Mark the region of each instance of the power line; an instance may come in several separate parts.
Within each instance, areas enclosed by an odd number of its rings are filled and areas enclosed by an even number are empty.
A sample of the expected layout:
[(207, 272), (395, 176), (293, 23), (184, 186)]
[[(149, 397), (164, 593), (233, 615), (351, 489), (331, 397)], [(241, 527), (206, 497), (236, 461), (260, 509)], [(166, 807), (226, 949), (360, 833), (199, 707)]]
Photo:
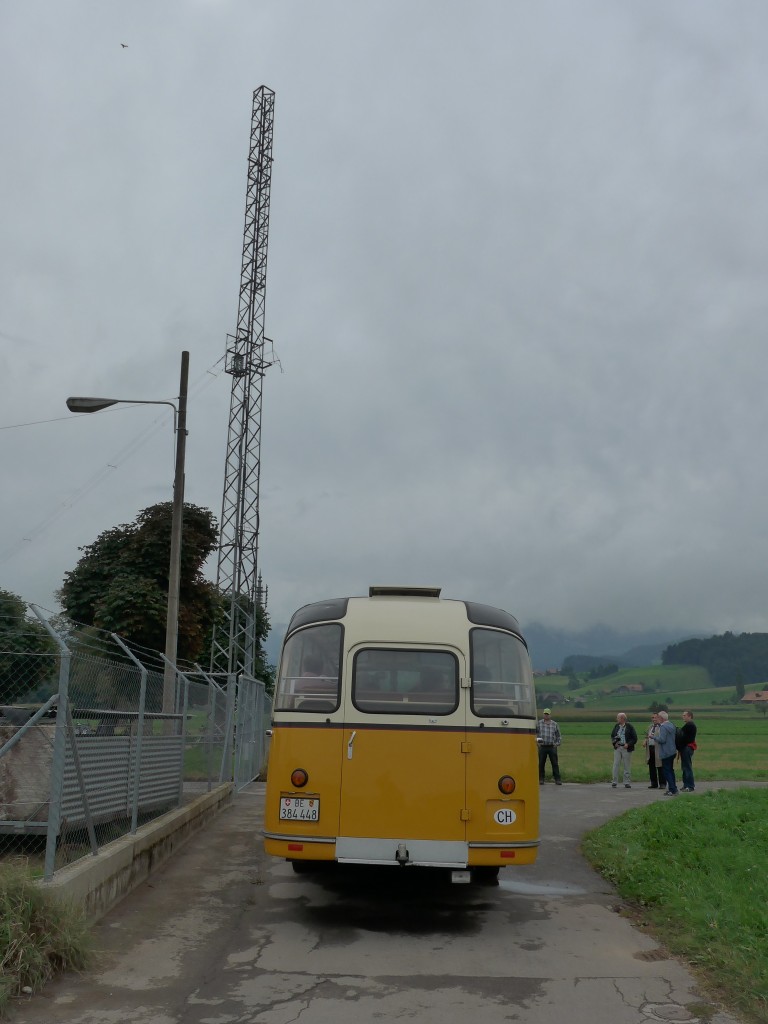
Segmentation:
[[(154, 437), (165, 424), (168, 413), (158, 416), (130, 440), (110, 459), (56, 505), (37, 523), (25, 531), (25, 534), (0, 551), (0, 565), (4, 564), (45, 534), (53, 524), (95, 490), (111, 475), (116, 471)], [(215, 371), (224, 360), (223, 356), (196, 380), (192, 388), (193, 394), (201, 394), (221, 373)], [(56, 422), (60, 419), (74, 421), (77, 417), (72, 415), (51, 420), (37, 421), (41, 423)], [(17, 427), (34, 424), (18, 424)], [(10, 425), (0, 429), (11, 429)]]

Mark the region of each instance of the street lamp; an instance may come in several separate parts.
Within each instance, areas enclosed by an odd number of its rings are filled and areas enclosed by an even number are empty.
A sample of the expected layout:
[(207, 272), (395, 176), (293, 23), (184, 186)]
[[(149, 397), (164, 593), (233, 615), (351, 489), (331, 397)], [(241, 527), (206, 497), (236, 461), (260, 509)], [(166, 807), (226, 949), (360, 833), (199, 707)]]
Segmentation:
[(181, 355), (181, 369), (178, 408), (174, 402), (90, 397), (69, 397), (66, 402), (70, 411), (77, 413), (89, 413), (101, 411), (116, 404), (160, 404), (172, 406), (174, 412), (175, 456), (175, 467), (173, 489), (173, 502), (167, 607), (164, 680), (162, 713), (172, 713), (174, 709), (175, 683), (175, 670), (177, 655), (181, 553), (183, 517), (185, 449), (189, 353), (185, 351)]

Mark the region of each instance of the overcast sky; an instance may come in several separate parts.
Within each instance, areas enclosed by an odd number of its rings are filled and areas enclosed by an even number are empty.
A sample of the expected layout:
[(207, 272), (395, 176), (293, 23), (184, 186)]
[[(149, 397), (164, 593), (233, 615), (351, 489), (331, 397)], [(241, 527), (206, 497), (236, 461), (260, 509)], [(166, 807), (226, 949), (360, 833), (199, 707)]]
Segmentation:
[(0, 381), (0, 586), (49, 609), (81, 546), (172, 493), (173, 425), (161, 407), (126, 406), (92, 416), (71, 416), (63, 403), (69, 394), (172, 400), (178, 393), (181, 350), (191, 352), (186, 499), (220, 514), (231, 378), (223, 371), (224, 342), (236, 323), (252, 93), (262, 83), (276, 91), (266, 323), (280, 362), (265, 377), (263, 409), (260, 563), (274, 623), (312, 599), (365, 593), (372, 582), (441, 585), (444, 595), (503, 606), (521, 619), (575, 630), (589, 626), (768, 631), (768, 462), (766, 432), (768, 289), (768, 4), (757, 0), (271, 0), (0, 0)]

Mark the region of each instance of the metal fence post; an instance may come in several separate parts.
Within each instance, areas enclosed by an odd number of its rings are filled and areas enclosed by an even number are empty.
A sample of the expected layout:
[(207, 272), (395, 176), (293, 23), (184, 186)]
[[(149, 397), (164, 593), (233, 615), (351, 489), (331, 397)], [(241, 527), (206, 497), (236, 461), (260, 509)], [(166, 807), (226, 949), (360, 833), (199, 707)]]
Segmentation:
[(183, 701), (181, 725), (180, 767), (179, 778), (179, 794), (178, 801), (180, 807), (183, 801), (184, 780), (185, 768), (186, 740), (187, 721), (189, 690), (189, 679), (185, 674), (179, 673), (183, 682)]
[(55, 870), (56, 848), (61, 822), (61, 798), (63, 785), (65, 758), (68, 703), (68, 688), (72, 653), (57, 632), (53, 629), (37, 607), (31, 603), (31, 609), (60, 648), (60, 662), (58, 688), (59, 699), (56, 718), (52, 759), (44, 873), (44, 880), (51, 881)]
[(206, 755), (207, 791), (211, 793), (213, 782), (213, 757), (215, 722), (217, 698), (219, 688), (214, 679), (203, 670), (199, 664), (195, 663), (195, 667), (198, 673), (205, 679), (207, 686), (205, 749)]
[(229, 673), (227, 682), (226, 697), (226, 715), (225, 732), (219, 780), (220, 784), (233, 778), (233, 768), (232, 764), (233, 748), (234, 718), (236, 695), (237, 676)]
[(206, 733), (206, 755), (207, 789), (209, 793), (212, 789), (213, 746), (217, 692), (217, 688), (209, 684), (208, 689), (208, 699)]
[(168, 672), (172, 668), (174, 672), (176, 681), (174, 696), (174, 713), (179, 716), (179, 705), (181, 701), (181, 714), (179, 780), (178, 805), (181, 806), (183, 799), (185, 757), (186, 749), (186, 728), (188, 704), (189, 679), (178, 667), (170, 662), (165, 655), (161, 653), (161, 658), (165, 662)]
[(118, 635), (111, 633), (112, 638), (139, 669), (140, 673), (140, 690), (135, 751), (135, 764), (131, 803), (131, 834), (135, 834), (138, 827), (138, 808), (139, 804), (144, 726), (144, 719), (146, 699), (146, 688), (148, 671), (123, 642)]

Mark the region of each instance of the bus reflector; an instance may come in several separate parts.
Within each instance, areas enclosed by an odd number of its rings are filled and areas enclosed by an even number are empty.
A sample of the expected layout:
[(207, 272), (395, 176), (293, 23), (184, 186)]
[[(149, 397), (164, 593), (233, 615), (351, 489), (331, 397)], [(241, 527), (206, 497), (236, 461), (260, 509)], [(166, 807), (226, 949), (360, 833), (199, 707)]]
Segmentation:
[(501, 792), (506, 795), (512, 794), (515, 790), (516, 786), (515, 780), (509, 775), (505, 775), (500, 778), (498, 782), (498, 787)]
[(295, 852), (301, 852), (304, 848), (304, 844), (296, 843), (288, 843), (288, 850)]
[(303, 769), (295, 769), (291, 775), (291, 782), (294, 787), (300, 788), (306, 785), (308, 781), (308, 773)]
[(510, 859), (515, 857), (515, 850), (501, 850), (500, 853), (501, 858), (506, 858)]

